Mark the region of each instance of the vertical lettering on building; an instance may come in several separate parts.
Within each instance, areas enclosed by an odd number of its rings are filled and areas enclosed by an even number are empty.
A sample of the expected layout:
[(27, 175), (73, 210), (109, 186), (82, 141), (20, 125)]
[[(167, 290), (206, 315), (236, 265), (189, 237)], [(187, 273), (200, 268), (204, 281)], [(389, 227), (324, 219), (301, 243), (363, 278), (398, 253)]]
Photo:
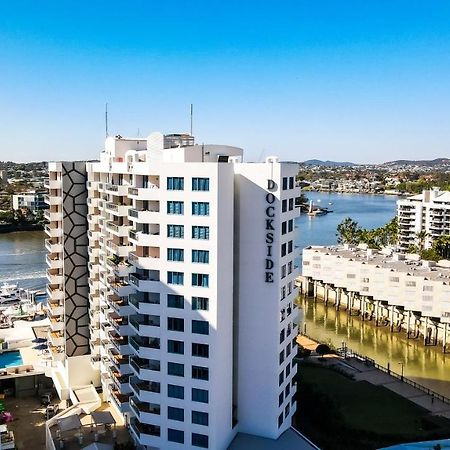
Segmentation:
[[(266, 193), (266, 204), (267, 204), (265, 212), (265, 232), (266, 230), (265, 238), (266, 248), (265, 271), (265, 283), (274, 283), (274, 276), (273, 267), (274, 269), (273, 253), (272, 249), (274, 240), (274, 235), (275, 227), (274, 229), (275, 208), (274, 204), (276, 199), (275, 195), (271, 192)], [(276, 183), (272, 180), (269, 179), (267, 185), (267, 191), (276, 191)]]

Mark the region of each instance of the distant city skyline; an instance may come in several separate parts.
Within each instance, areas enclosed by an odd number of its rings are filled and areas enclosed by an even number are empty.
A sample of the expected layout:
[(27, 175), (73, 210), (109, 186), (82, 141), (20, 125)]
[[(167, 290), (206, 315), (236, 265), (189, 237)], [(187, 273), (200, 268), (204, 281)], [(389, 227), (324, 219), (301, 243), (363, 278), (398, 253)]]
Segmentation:
[(20, 1), (0, 3), (1, 109), (0, 160), (25, 161), (73, 159), (95, 159), (103, 145), (105, 135), (104, 104), (109, 103), (109, 129), (111, 135), (142, 136), (157, 130), (167, 133), (189, 131), (189, 104), (194, 103), (194, 135), (199, 143), (225, 143), (245, 148), (247, 160), (259, 160), (274, 153), (284, 160), (302, 160), (313, 159), (376, 163), (400, 159), (431, 159), (450, 155), (450, 6), (447, 2), (404, 1), (284, 2), (272, 7), (267, 2), (151, 2), (132, 0), (125, 4), (117, 1), (78, 2), (73, 10), (57, 1), (37, 2)]

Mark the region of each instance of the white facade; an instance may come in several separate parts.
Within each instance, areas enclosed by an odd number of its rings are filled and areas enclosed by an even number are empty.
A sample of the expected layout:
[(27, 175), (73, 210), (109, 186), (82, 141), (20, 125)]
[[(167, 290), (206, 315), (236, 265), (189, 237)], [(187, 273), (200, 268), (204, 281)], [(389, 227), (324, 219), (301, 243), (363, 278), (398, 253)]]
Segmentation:
[(294, 180), (298, 166), (269, 158), (261, 164), (242, 163), (242, 149), (216, 145), (194, 145), (191, 136), (153, 133), (146, 139), (108, 138), (99, 162), (87, 163), (87, 198), (90, 341), (92, 368), (100, 373), (104, 396), (130, 420), (132, 435), (141, 445), (164, 449), (199, 448), (226, 449), (238, 431), (276, 439), (289, 426), (295, 410), (293, 376), (294, 339), (297, 333), (294, 309), (294, 279), (299, 274), (294, 262), (293, 230), (296, 213), (295, 197), (299, 195)]
[(12, 198), (13, 208), (14, 210), (18, 210), (24, 208), (28, 208), (31, 212), (35, 212), (46, 208), (46, 204), (44, 200), (44, 193), (40, 192), (25, 192), (23, 193), (13, 194)]
[(303, 262), (302, 275), (313, 280), (319, 280), (336, 288), (343, 288), (361, 296), (373, 298), (374, 300), (387, 302), (387, 305), (394, 306), (437, 321), (443, 324), (450, 323), (450, 263), (444, 260), (438, 263), (418, 260), (417, 255), (409, 255), (385, 253), (369, 249), (337, 247), (313, 247), (303, 249)]
[(404, 199), (397, 201), (397, 213), (399, 228), (399, 245), (402, 250), (406, 250), (410, 246), (419, 244), (417, 234), (425, 231), (424, 248), (431, 248), (434, 239), (441, 235), (450, 234), (450, 191), (440, 191), (437, 187), (431, 190), (425, 190), (420, 194)]

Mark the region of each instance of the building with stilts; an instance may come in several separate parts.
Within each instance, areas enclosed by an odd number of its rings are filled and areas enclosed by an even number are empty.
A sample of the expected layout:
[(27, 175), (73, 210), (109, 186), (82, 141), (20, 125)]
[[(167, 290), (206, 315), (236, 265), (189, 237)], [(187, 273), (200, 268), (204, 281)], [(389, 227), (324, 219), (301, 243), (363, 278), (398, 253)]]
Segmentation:
[(409, 338), (422, 338), (425, 345), (442, 345), (443, 351), (448, 351), (450, 325), (450, 261), (444, 260), (437, 262), (420, 260), (418, 255), (395, 253), (387, 249), (380, 251), (370, 249), (365, 246), (353, 247), (347, 245), (327, 247), (308, 247), (303, 250), (303, 260), (302, 275), (297, 281), (302, 293), (316, 299), (320, 298), (326, 303), (332, 303), (336, 309), (345, 308), (349, 314), (360, 315), (362, 320), (373, 320), (377, 326), (389, 326), (392, 332), (405, 330)]

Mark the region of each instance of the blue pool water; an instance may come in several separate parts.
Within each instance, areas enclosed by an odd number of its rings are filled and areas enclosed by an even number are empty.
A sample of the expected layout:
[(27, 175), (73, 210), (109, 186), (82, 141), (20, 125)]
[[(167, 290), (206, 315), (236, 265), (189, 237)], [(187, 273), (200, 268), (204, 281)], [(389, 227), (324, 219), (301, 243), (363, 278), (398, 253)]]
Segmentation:
[(10, 352), (6, 352), (2, 354), (0, 354), (0, 368), (3, 368), (17, 366), (24, 364), (21, 356), (20, 351), (12, 351)]

